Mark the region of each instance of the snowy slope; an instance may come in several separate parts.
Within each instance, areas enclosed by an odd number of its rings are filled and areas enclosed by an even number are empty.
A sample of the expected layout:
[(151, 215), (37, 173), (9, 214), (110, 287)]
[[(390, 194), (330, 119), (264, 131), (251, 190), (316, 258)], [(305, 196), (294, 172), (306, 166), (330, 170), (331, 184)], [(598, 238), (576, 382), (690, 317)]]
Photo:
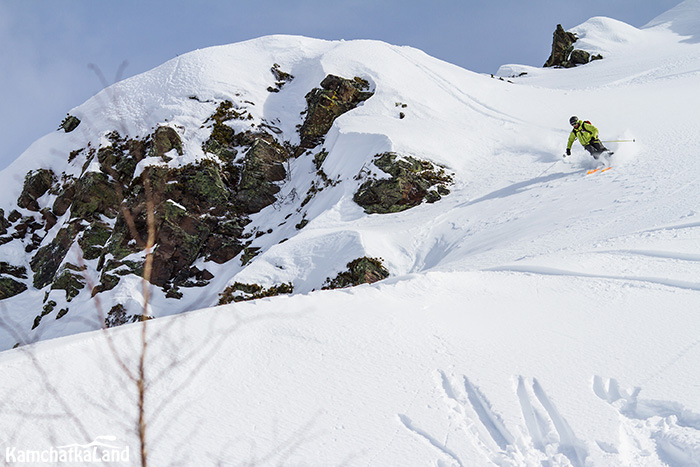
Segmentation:
[[(304, 91), (328, 74), (369, 76), (377, 93), (361, 107), (337, 120), (324, 146), (330, 151), (324, 169), (331, 178), (352, 179), (373, 154), (388, 150), (414, 154), (448, 166), (456, 175), (452, 193), (437, 203), (390, 215), (366, 215), (352, 201), (353, 185), (322, 193), (309, 210), (309, 225), (288, 241), (272, 246), (245, 269), (231, 272), (231, 279), (268, 283), (294, 280), (300, 294), (202, 310), (149, 322), (148, 372), (153, 381), (147, 399), (150, 451), (154, 466), (179, 461), (186, 465), (433, 465), (440, 466), (513, 465), (631, 466), (700, 465), (700, 210), (700, 141), (696, 123), (700, 61), (696, 0), (688, 0), (640, 30), (608, 18), (594, 18), (574, 29), (589, 50), (600, 51), (606, 59), (570, 70), (536, 69), (512, 65), (501, 68), (501, 76), (528, 75), (504, 81), (471, 73), (411, 49), (367, 41), (332, 43), (282, 35), (196, 52), (122, 85), (161, 89), (140, 83), (190, 62), (192, 78), (215, 93), (251, 92), (244, 81), (275, 61), (299, 77), (277, 95), (267, 96), (262, 118), (298, 114)], [(113, 357), (104, 334), (95, 331), (0, 353), (3, 446), (30, 448), (90, 442), (98, 436), (112, 435), (136, 457), (135, 389)], [(381, 283), (344, 290), (312, 292), (324, 263), (340, 264), (363, 253), (383, 257), (393, 276)], [(562, 161), (572, 113), (596, 124), (603, 140), (636, 139), (635, 143), (608, 143), (615, 152), (610, 171), (586, 175), (593, 162), (578, 144), (572, 157)], [(136, 366), (141, 326), (127, 325), (109, 332), (128, 368)], [(166, 115), (170, 93), (186, 96), (189, 83), (174, 81), (158, 96), (143, 98), (145, 112), (165, 112), (157, 118), (187, 118), (184, 109)], [(222, 84), (232, 59), (248, 59), (252, 67)], [(37, 143), (41, 148), (62, 144), (51, 135)], [(405, 119), (397, 119), (396, 102), (408, 103)], [(271, 208), (255, 216), (278, 223)], [(128, 125), (131, 132), (146, 131), (135, 117)], [(77, 113), (99, 112), (88, 102)], [(136, 107), (141, 99), (135, 91), (128, 107)], [(115, 106), (114, 119), (126, 119)], [(1, 177), (13, 177), (14, 165)], [(190, 303), (207, 303), (200, 295)]]

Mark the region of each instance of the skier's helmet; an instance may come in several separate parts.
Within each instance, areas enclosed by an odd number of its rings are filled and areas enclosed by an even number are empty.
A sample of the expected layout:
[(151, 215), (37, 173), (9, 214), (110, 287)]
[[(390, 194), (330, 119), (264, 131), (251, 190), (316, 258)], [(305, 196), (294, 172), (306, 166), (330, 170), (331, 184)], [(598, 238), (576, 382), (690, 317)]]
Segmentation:
[(579, 120), (577, 116), (572, 116), (569, 120), (570, 123), (573, 127)]

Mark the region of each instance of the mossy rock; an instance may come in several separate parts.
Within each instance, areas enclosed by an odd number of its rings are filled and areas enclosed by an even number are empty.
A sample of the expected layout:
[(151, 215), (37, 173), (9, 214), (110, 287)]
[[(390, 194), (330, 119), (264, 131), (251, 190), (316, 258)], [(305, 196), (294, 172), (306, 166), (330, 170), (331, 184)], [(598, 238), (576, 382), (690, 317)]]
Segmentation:
[(153, 319), (151, 316), (143, 315), (128, 315), (125, 308), (122, 304), (117, 304), (110, 309), (105, 319), (105, 327), (108, 328), (114, 327), (129, 323), (133, 323)]
[(286, 176), (286, 171), (283, 163), (288, 159), (289, 155), (280, 145), (257, 138), (246, 154), (242, 170), (240, 182), (238, 188), (238, 192), (235, 196), (236, 205), (243, 214), (250, 214), (258, 212), (276, 201), (276, 195), (281, 189), (274, 183), (284, 180)]
[(122, 214), (120, 215), (117, 220), (114, 228), (106, 246), (103, 250), (103, 253), (111, 254), (115, 259), (119, 260), (131, 254), (141, 251), (141, 249), (132, 238), (130, 229)]
[(243, 253), (241, 257), (241, 265), (244, 266), (246, 265), (254, 258), (259, 254), (261, 249), (258, 247), (246, 247), (243, 249)]
[[(279, 64), (276, 63), (272, 66), (271, 70), (276, 80), (276, 81), (285, 83), (293, 80), (294, 76), (287, 72), (282, 71)], [(281, 85), (278, 86), (281, 87)]]
[(174, 149), (179, 155), (183, 154), (182, 142), (180, 137), (176, 130), (168, 126), (159, 126), (154, 133), (152, 139), (153, 141), (152, 156), (159, 157), (166, 159), (165, 153), (166, 154)]
[(168, 174), (169, 183), (165, 187), (165, 197), (185, 206), (187, 210), (199, 214), (207, 213), (213, 208), (219, 207), (224, 208), (228, 205), (231, 193), (222, 178), (222, 167), (214, 161), (204, 160), (197, 164), (189, 164)]
[(18, 206), (35, 212), (41, 210), (37, 200), (48, 191), (56, 180), (53, 171), (46, 169), (38, 169), (38, 170), (28, 172), (25, 178), (23, 189), (17, 201)]
[(217, 122), (213, 126), (212, 133), (208, 139), (203, 143), (202, 148), (205, 152), (217, 155), (222, 161), (230, 162), (234, 160), (237, 155), (235, 137), (236, 135), (234, 130), (226, 124)]
[(306, 95), (307, 106), (306, 117), (300, 129), (300, 147), (298, 154), (306, 149), (310, 149), (320, 144), (335, 120), (341, 115), (355, 108), (361, 103), (370, 98), (373, 94), (369, 90), (369, 83), (361, 78), (348, 79), (333, 75), (327, 75), (321, 83), (319, 88), (315, 88)]
[(349, 287), (367, 283), (371, 284), (389, 277), (389, 272), (384, 266), (381, 259), (365, 257), (361, 257), (354, 260), (347, 264), (348, 270), (340, 273), (333, 279), (327, 279), (326, 284), (322, 289), (333, 289)]
[(181, 270), (191, 265), (199, 256), (207, 239), (211, 232), (207, 224), (200, 219), (189, 214), (184, 210), (174, 204), (166, 202), (164, 206), (165, 212), (163, 220), (159, 227), (156, 241), (157, 245), (153, 257), (153, 265), (150, 282), (155, 285), (162, 286), (172, 279)]
[(322, 150), (314, 156), (314, 164), (317, 170), (321, 170), (322, 165), (329, 153), (325, 150)]
[(77, 128), (81, 122), (77, 117), (71, 115), (67, 115), (61, 123), (58, 130), (63, 129), (67, 133), (71, 132)]
[(210, 121), (214, 122), (211, 135), (202, 145), (203, 151), (217, 155), (223, 161), (230, 162), (234, 160), (237, 154), (235, 147), (241, 145), (234, 130), (223, 122), (231, 120), (242, 120), (247, 118), (245, 111), (238, 111), (230, 100), (226, 100), (221, 102), (214, 113), (204, 122), (205, 124)]
[(71, 218), (76, 218), (87, 220), (104, 215), (110, 218), (116, 217), (121, 200), (118, 195), (113, 184), (105, 173), (97, 172), (88, 172), (81, 177), (76, 181), (74, 198), (71, 207)]
[(575, 65), (586, 64), (590, 62), (591, 56), (589, 52), (580, 49), (576, 49), (571, 52), (570, 58), (570, 62)]
[(126, 312), (125, 306), (118, 304), (111, 308), (107, 315), (105, 319), (105, 327), (109, 328), (119, 326), (130, 322), (131, 318)]
[(574, 48), (573, 44), (578, 40), (577, 36), (573, 33), (564, 30), (561, 24), (558, 24), (553, 35), (552, 50), (550, 55), (543, 67), (566, 67), (569, 63), (569, 57)]
[(270, 297), (285, 294), (292, 294), (294, 289), (293, 284), (289, 283), (285, 283), (278, 285), (272, 286), (267, 289), (258, 284), (249, 284), (237, 282), (227, 287), (220, 295), (219, 305), (230, 304), (228, 303), (253, 300), (261, 298)]
[(85, 280), (82, 275), (76, 274), (67, 269), (65, 269), (55, 278), (51, 286), (51, 290), (64, 290), (66, 295), (66, 300), (69, 302), (78, 295), (85, 286)]
[(117, 286), (120, 280), (120, 277), (111, 274), (103, 273), (100, 278), (100, 282), (92, 291), (92, 296), (94, 296), (98, 293), (100, 293), (111, 290)]
[(23, 283), (8, 277), (0, 277), (0, 300), (2, 300), (19, 294), (27, 290), (27, 286)]
[(79, 223), (72, 223), (65, 227), (60, 229), (53, 241), (44, 247), (39, 248), (30, 261), (30, 267), (34, 273), (33, 284), (35, 288), (40, 289), (51, 283), (62, 262), (76, 237), (82, 228)]
[(0, 274), (10, 275), (17, 278), (23, 279), (27, 279), (27, 274), (26, 267), (22, 266), (13, 266), (6, 262), (2, 261), (0, 263)]
[[(425, 200), (432, 203), (441, 199), (442, 195), (450, 192), (445, 185), (452, 182), (452, 176), (446, 173), (444, 169), (436, 166), (429, 162), (420, 160), (409, 156), (401, 157), (394, 153), (385, 153), (377, 156), (373, 164), (392, 177), (385, 179), (371, 179), (362, 184), (352, 199), (368, 213), (396, 213), (417, 206)], [(430, 189), (436, 185), (436, 189)]]
[(59, 217), (66, 213), (72, 204), (76, 186), (75, 184), (75, 180), (69, 180), (61, 186), (60, 190), (56, 199), (52, 207), (52, 211), (55, 215)]
[(203, 251), (203, 255), (205, 260), (214, 262), (220, 264), (222, 264), (236, 257), (244, 248), (244, 246), (237, 237), (231, 237), (219, 234), (212, 234), (208, 239)]
[(102, 253), (112, 233), (112, 229), (106, 224), (99, 221), (94, 221), (83, 233), (78, 242), (83, 251), (83, 257), (87, 260), (98, 259)]
[(39, 326), (40, 323), (43, 317), (51, 313), (54, 309), (57, 304), (55, 301), (51, 300), (43, 306), (43, 309), (41, 314), (35, 317), (35, 319), (33, 323), (32, 330)]

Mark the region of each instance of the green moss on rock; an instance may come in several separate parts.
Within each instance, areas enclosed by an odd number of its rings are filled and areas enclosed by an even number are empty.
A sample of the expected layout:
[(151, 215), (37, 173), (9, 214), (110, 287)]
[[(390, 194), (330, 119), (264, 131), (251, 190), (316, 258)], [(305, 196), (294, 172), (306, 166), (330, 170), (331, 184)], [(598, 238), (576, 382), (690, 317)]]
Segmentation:
[(153, 136), (152, 156), (160, 157), (166, 160), (165, 154), (175, 149), (179, 156), (183, 154), (182, 142), (180, 137), (176, 130), (168, 126), (159, 126), (154, 133)]
[(355, 108), (361, 103), (372, 96), (373, 92), (368, 91), (370, 83), (360, 78), (348, 79), (333, 75), (327, 75), (320, 84), (321, 88), (315, 88), (306, 95), (307, 107), (306, 118), (300, 129), (300, 148), (299, 153), (306, 149), (310, 149), (320, 144), (335, 120), (341, 115)]
[(110, 309), (105, 319), (105, 327), (108, 328), (119, 326), (124, 324), (137, 322), (152, 319), (152, 316), (142, 315), (128, 315), (125, 308), (122, 304), (117, 304)]
[(65, 227), (60, 229), (53, 241), (47, 245), (38, 249), (30, 261), (30, 267), (34, 273), (33, 284), (35, 288), (40, 289), (51, 283), (59, 267), (76, 237), (79, 232), (82, 228), (79, 223), (72, 223)]
[(243, 166), (241, 178), (235, 198), (238, 207), (243, 213), (248, 214), (256, 213), (275, 202), (277, 193), (281, 190), (275, 183), (284, 180), (286, 173), (283, 163), (289, 156), (281, 146), (267, 141), (258, 137), (246, 154)]
[(43, 317), (51, 313), (54, 309), (57, 304), (54, 300), (47, 302), (43, 307), (42, 313), (40, 315), (36, 316), (34, 321), (33, 324), (32, 329), (34, 329), (39, 326), (40, 323)]
[(112, 233), (112, 229), (107, 225), (98, 221), (94, 221), (83, 233), (78, 242), (83, 251), (83, 257), (87, 260), (97, 259), (102, 253)]
[(73, 273), (67, 268), (58, 274), (51, 285), (52, 290), (65, 290), (66, 300), (69, 302), (78, 295), (85, 286), (85, 280), (81, 275)]
[(280, 295), (293, 293), (293, 285), (290, 283), (285, 283), (278, 285), (272, 286), (266, 289), (258, 284), (249, 284), (237, 282), (227, 287), (220, 295), (219, 305), (228, 304), (234, 302), (239, 302)]
[(385, 153), (377, 156), (373, 164), (392, 177), (385, 179), (371, 179), (362, 184), (352, 199), (368, 213), (393, 213), (402, 211), (421, 204), (424, 200), (431, 202), (439, 201), (442, 195), (449, 193), (446, 185), (452, 182), (452, 178), (443, 168), (435, 166), (429, 162), (420, 160), (409, 156), (401, 157), (394, 153)]
[(22, 266), (13, 266), (6, 262), (2, 261), (0, 263), (0, 274), (10, 275), (17, 278), (23, 279), (27, 279), (27, 274), (26, 267)]
[(77, 117), (71, 115), (67, 115), (61, 123), (58, 130), (63, 129), (67, 133), (71, 132), (77, 128), (81, 122)]
[(23, 283), (11, 278), (7, 277), (0, 277), (0, 300), (6, 299), (19, 294), (27, 290), (27, 286)]
[(40, 208), (37, 200), (48, 191), (56, 180), (53, 171), (46, 169), (39, 169), (35, 171), (31, 171), (26, 174), (23, 189), (17, 201), (17, 206), (33, 211), (39, 211)]
[(71, 208), (71, 218), (88, 219), (96, 218), (102, 215), (112, 218), (116, 217), (118, 211), (118, 207), (121, 200), (113, 184), (107, 175), (101, 172), (88, 172), (77, 180), (75, 186), (75, 192)]
[(381, 259), (365, 257), (361, 257), (354, 260), (347, 264), (348, 270), (340, 273), (333, 279), (327, 279), (323, 289), (333, 289), (349, 287), (367, 283), (370, 284), (384, 279), (389, 276), (389, 272), (384, 266)]

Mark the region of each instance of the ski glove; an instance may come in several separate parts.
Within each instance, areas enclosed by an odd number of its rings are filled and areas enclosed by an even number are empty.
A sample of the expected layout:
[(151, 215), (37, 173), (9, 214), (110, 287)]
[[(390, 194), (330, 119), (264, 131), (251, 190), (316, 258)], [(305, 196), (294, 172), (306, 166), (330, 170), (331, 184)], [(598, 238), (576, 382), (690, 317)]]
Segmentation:
[(569, 156), (571, 155), (571, 150), (572, 149), (568, 148), (566, 150), (566, 155)]

